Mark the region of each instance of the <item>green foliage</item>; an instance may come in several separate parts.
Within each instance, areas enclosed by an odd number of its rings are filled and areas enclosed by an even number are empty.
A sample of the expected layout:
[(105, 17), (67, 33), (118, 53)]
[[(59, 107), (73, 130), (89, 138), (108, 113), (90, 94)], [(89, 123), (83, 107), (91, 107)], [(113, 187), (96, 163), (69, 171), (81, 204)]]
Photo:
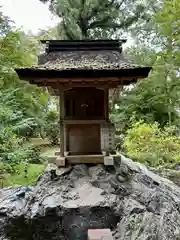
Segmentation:
[(0, 175), (0, 188), (2, 187), (6, 187), (16, 185), (30, 185), (35, 184), (36, 181), (39, 176), (44, 172), (45, 168), (45, 166), (44, 165), (34, 164), (27, 164), (29, 165), (24, 164), (20, 164), (16, 165), (15, 169), (12, 169), (11, 165), (5, 164), (0, 163), (0, 172), (2, 172), (4, 173)]
[(128, 130), (124, 140), (124, 146), (125, 152), (128, 156), (141, 162), (146, 163), (151, 166), (155, 166), (178, 162), (180, 159), (180, 137), (176, 135), (176, 128), (172, 126), (167, 126), (163, 129), (160, 128), (158, 123), (148, 124), (142, 121), (132, 122), (132, 127)]
[(57, 145), (59, 140), (59, 131), (58, 116), (58, 112), (53, 110), (49, 110), (46, 115), (45, 119), (45, 123), (43, 124), (45, 124), (44, 129), (45, 132), (47, 137), (52, 145)]
[(28, 36), (22, 32), (11, 27), (9, 19), (0, 13), (0, 50), (1, 48), (0, 57), (0, 162), (6, 162), (14, 166), (21, 162), (39, 162), (38, 151), (31, 146), (26, 144), (25, 140), (36, 131), (40, 132), (42, 121), (46, 112), (49, 99), (49, 95), (46, 90), (43, 90), (27, 83), (19, 80), (14, 70), (15, 67), (31, 65), (36, 62), (36, 56), (39, 50), (37, 46), (37, 39), (31, 35)]
[[(7, 162), (12, 164), (13, 165), (17, 164), (22, 161), (26, 161), (27, 162), (32, 156), (32, 152), (36, 151), (28, 144), (26, 144), (25, 139), (21, 136), (23, 131), (27, 132), (30, 128), (31, 129), (34, 123), (33, 119), (29, 118), (23, 118), (23, 115), (21, 111), (17, 111), (17, 112), (12, 108), (11, 103), (11, 99), (12, 98), (8, 99), (8, 91), (7, 94), (3, 94), (3, 92), (1, 92), (0, 97), (1, 100), (0, 111), (0, 162)], [(31, 154), (29, 153), (30, 149), (31, 147)], [(38, 156), (35, 158), (38, 159)]]
[(29, 143), (25, 145), (24, 150), (24, 159), (23, 163), (25, 161), (31, 164), (38, 164), (42, 163), (42, 160), (40, 156), (40, 149), (32, 144), (29, 144)]
[(3, 143), (1, 140), (0, 149), (0, 162), (5, 163), (6, 163), (12, 166), (12, 168), (17, 164), (22, 163), (20, 162), (35, 163), (41, 163), (40, 152), (40, 150), (32, 145), (31, 145), (28, 143), (24, 142), (11, 132), (9, 132), (8, 135), (4, 136), (3, 141)]
[(113, 110), (111, 114), (111, 118), (117, 125), (123, 131), (130, 126), (130, 120), (133, 114), (135, 116), (136, 120), (141, 119), (148, 123), (158, 122), (162, 128), (164, 126), (167, 124), (179, 125), (179, 114), (177, 110), (180, 108), (180, 81), (178, 72), (179, 66), (175, 62), (175, 57), (171, 58), (173, 52), (169, 52), (169, 45), (166, 50), (157, 49), (155, 50), (142, 45), (143, 46), (134, 47), (126, 50), (126, 52), (135, 63), (154, 67), (149, 76), (148, 79), (144, 79), (140, 81), (135, 85), (133, 85), (128, 88), (124, 88), (119, 94), (114, 103), (117, 104), (118, 108)]
[(148, 14), (145, 9), (146, 7), (145, 3), (136, 2), (129, 0), (120, 0), (122, 1), (114, 0), (62, 0), (39, 0), (45, 3), (47, 1), (50, 5), (50, 10), (55, 14), (60, 17), (61, 21), (58, 28), (59, 30), (59, 34), (62, 39), (69, 39), (104, 38), (111, 37), (115, 35), (117, 31), (121, 31), (121, 33), (140, 19), (147, 19)]
[[(2, 14), (2, 24), (0, 24), (0, 30), (1, 28), (5, 29), (0, 36), (0, 50), (1, 48), (0, 57), (0, 99), (4, 109), (7, 108), (9, 112), (10, 110), (19, 122), (21, 121), (17, 130), (19, 135), (26, 135), (26, 133), (37, 129), (41, 124), (41, 120), (43, 116), (46, 111), (49, 99), (49, 95), (46, 90), (43, 90), (27, 83), (19, 80), (14, 70), (15, 67), (22, 66), (28, 66), (34, 64), (36, 61), (38, 50), (39, 52), (37, 39), (31, 35), (27, 35), (22, 32), (17, 30), (10, 27), (9, 22), (4, 19), (6, 19)], [(5, 24), (6, 28), (4, 26)]]
[(172, 83), (167, 83), (170, 85), (167, 92), (166, 84), (163, 80), (154, 78), (142, 81), (135, 86), (131, 89), (124, 90), (116, 101), (118, 108), (114, 110), (111, 114), (111, 119), (116, 123), (117, 127), (123, 131), (127, 129), (130, 125), (130, 120), (133, 114), (137, 120), (142, 119), (148, 123), (152, 123), (155, 121), (159, 123), (161, 127), (165, 126), (167, 123), (172, 124), (178, 124), (179, 115), (176, 109), (180, 108), (179, 107), (179, 89), (180, 85), (178, 79), (174, 79)]
[(153, 11), (153, 5), (149, 8), (152, 14), (149, 27), (141, 28), (137, 27), (134, 31), (137, 35), (139, 39), (132, 47), (127, 49), (126, 53), (134, 63), (145, 65), (154, 67), (147, 79), (142, 80), (135, 85), (123, 89), (116, 98), (115, 102), (119, 109), (112, 109), (111, 118), (116, 124), (118, 128), (124, 131), (130, 126), (130, 120), (133, 114), (137, 120), (142, 119), (148, 123), (158, 122), (162, 128), (167, 124), (179, 126), (180, 92), (180, 76), (179, 78), (180, 58), (179, 51), (180, 45), (179, 38), (180, 40), (179, 22), (180, 18), (179, 11), (179, 0), (172, 1), (166, 0), (164, 1), (158, 1)]
[(39, 50), (37, 43), (37, 39), (30, 35), (28, 36), (22, 32), (12, 28), (10, 25), (10, 20), (1, 13), (0, 14), (0, 94), (0, 185), (7, 186), (17, 184), (25, 185), (34, 183), (38, 175), (44, 171), (44, 165), (29, 165), (29, 163), (41, 163), (40, 151), (26, 141), (28, 137), (36, 131), (40, 132), (40, 127), (42, 124), (42, 120), (46, 112), (49, 99), (49, 95), (46, 91), (19, 80), (14, 70), (15, 67), (31, 65), (36, 62), (36, 56)]

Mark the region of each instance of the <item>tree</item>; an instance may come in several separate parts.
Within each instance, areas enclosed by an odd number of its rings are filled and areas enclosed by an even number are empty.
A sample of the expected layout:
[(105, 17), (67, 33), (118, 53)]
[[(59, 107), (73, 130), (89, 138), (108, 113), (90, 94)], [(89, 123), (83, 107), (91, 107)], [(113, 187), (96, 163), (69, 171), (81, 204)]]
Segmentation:
[[(129, 89), (125, 89), (120, 95), (116, 102), (120, 108), (111, 114), (114, 121), (120, 124), (122, 128), (129, 127), (130, 120), (133, 114), (137, 120), (142, 119), (149, 123), (156, 121), (160, 124), (161, 128), (168, 123), (169, 125), (174, 124), (179, 124), (180, 94), (180, 56), (179, 52), (180, 48), (180, 33), (179, 29), (180, 15), (180, 2), (175, 0), (175, 1), (166, 0), (164, 1), (159, 1), (162, 7), (152, 17), (154, 33), (153, 37), (154, 39), (153, 44), (147, 44), (147, 42), (141, 42), (126, 51), (129, 56), (135, 63), (144, 65), (153, 66), (153, 70), (147, 79), (140, 81), (137, 85), (133, 86)], [(149, 34), (147, 31), (145, 37)]]
[(169, 124), (171, 124), (172, 118), (171, 110), (174, 106), (174, 108), (179, 108), (179, 101), (180, 85), (179, 81), (180, 59), (179, 48), (180, 50), (180, 45), (179, 38), (180, 40), (179, 23), (180, 18), (179, 15), (180, 11), (179, 9), (180, 5), (179, 1), (175, 0), (176, 1), (165, 0), (163, 3), (162, 8), (155, 14), (155, 18), (158, 32), (157, 33), (157, 37), (161, 39), (161, 47), (158, 53), (158, 55), (163, 63), (164, 75), (163, 73), (164, 79), (164, 90), (167, 96), (166, 103), (169, 108), (168, 114), (169, 118)]
[(131, 0), (120, 0), (122, 1), (114, 0), (39, 0), (45, 3), (49, 3), (51, 12), (55, 14), (60, 17), (59, 31), (61, 39), (79, 39), (94, 38), (92, 39), (100, 38), (113, 37), (117, 31), (122, 31), (118, 33), (121, 34), (129, 27), (140, 19), (148, 18), (147, 17), (145, 4), (136, 3)]
[(21, 123), (25, 123), (26, 119), (31, 119), (31, 126), (26, 128), (26, 131), (19, 131), (19, 135), (20, 133), (27, 134), (25, 133), (36, 126), (41, 125), (41, 118), (42, 120), (47, 107), (46, 108), (49, 98), (49, 94), (41, 89), (35, 86), (31, 85), (26, 82), (20, 81), (17, 75), (14, 70), (15, 67), (22, 66), (28, 66), (34, 64), (36, 61), (36, 57), (38, 50), (38, 46), (36, 38), (31, 35), (28, 36), (24, 33), (16, 29), (12, 28), (6, 18), (1, 14), (0, 20), (1, 18), (0, 30), (2, 29), (0, 37), (0, 50), (1, 48), (0, 57), (0, 95), (4, 96), (7, 95), (9, 101), (4, 103), (7, 107), (11, 109), (14, 114), (18, 113), (19, 115), (18, 119), (22, 119)]
[(147, 48), (148, 46), (152, 47), (159, 44), (159, 38), (157, 38), (157, 28), (155, 16), (156, 13), (159, 12), (163, 5), (163, 1), (148, 0), (143, 0), (145, 7), (146, 5), (146, 10), (145, 8), (146, 13), (143, 18), (141, 18), (136, 22), (129, 28), (128, 27), (128, 32), (129, 32), (133, 39), (135, 44), (140, 45), (143, 43), (144, 44), (145, 44)]
[(180, 107), (180, 86), (179, 71), (180, 63), (179, 54), (177, 54), (178, 45), (177, 36), (174, 38), (174, 31), (173, 22), (168, 26), (169, 18), (167, 7), (166, 4), (160, 11), (156, 13), (154, 17), (156, 21), (156, 28), (158, 31), (155, 38), (159, 39), (158, 43), (162, 43), (157, 46), (147, 46), (143, 44), (129, 48), (126, 52), (135, 63), (144, 65), (153, 66), (153, 70), (147, 79), (142, 80), (134, 86), (123, 91), (118, 98), (116, 102), (118, 108), (112, 114), (112, 119), (119, 125), (121, 129), (128, 128), (130, 125), (130, 119), (134, 116), (137, 120), (142, 119), (149, 123), (151, 123), (155, 121), (159, 123), (161, 127), (165, 126), (168, 122), (169, 125), (174, 124), (178, 124), (179, 120), (179, 115), (178, 111)]
[[(10, 27), (11, 29), (10, 24), (12, 21), (10, 21), (10, 20), (6, 15), (5, 17), (1, 11), (0, 12), (0, 36), (2, 36), (2, 35), (7, 33), (10, 29)], [(0, 7), (1, 9), (1, 5)]]

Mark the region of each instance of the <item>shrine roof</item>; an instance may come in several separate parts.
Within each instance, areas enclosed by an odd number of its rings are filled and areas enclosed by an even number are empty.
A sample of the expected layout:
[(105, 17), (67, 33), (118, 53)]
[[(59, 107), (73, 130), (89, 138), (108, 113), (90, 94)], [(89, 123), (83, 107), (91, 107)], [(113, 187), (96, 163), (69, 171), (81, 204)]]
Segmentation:
[(44, 78), (45, 76), (50, 78), (81, 77), (120, 77), (124, 76), (125, 77), (129, 76), (133, 78), (143, 78), (147, 77), (151, 68), (131, 63), (131, 62), (124, 58), (122, 51), (122, 44), (126, 40), (81, 40), (77, 41), (43, 40), (42, 43), (47, 45), (46, 46), (45, 52), (38, 57), (38, 65), (27, 67), (23, 67), (15, 69), (17, 73), (21, 79)]
[(86, 51), (77, 51), (55, 52), (51, 52), (48, 54), (44, 54), (39, 57), (39, 64), (41, 65), (32, 67), (31, 68), (37, 69), (35, 68), (42, 69), (58, 70), (71, 69), (81, 69), (79, 70), (88, 69), (96, 70), (101, 69), (101, 70), (116, 69), (132, 69), (136, 68), (143, 67), (135, 64), (133, 64), (124, 59), (121, 53), (117, 50), (99, 50), (93, 51), (90, 50)]

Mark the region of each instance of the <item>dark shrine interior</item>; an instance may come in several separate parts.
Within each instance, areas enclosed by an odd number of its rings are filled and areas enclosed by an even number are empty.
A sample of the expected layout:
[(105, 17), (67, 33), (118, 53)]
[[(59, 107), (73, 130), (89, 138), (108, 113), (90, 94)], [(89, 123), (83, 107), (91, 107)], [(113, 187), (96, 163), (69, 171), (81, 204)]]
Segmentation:
[(87, 120), (94, 119), (103, 120), (104, 118), (104, 90), (98, 89), (94, 87), (94, 88), (86, 88), (79, 87), (81, 88), (73, 88), (69, 90), (65, 91), (65, 119), (70, 120), (84, 120), (89, 119)]

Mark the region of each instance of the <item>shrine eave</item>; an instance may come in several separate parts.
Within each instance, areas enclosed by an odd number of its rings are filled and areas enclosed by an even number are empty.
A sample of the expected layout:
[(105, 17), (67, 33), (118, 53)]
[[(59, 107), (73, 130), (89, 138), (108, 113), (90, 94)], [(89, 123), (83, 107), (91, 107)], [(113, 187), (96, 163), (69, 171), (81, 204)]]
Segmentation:
[(28, 67), (26, 68), (19, 68), (15, 69), (20, 79), (29, 81), (35, 83), (42, 82), (46, 83), (51, 82), (52, 79), (56, 79), (59, 83), (64, 82), (65, 79), (77, 82), (78, 79), (84, 79), (85, 82), (88, 78), (89, 80), (96, 79), (97, 82), (98, 80), (99, 79), (103, 79), (104, 82), (115, 79), (120, 80), (126, 81), (126, 78), (128, 82), (134, 81), (138, 79), (147, 78), (149, 73), (152, 68), (150, 67), (144, 67), (129, 69), (104, 69), (106, 70), (100, 69), (76, 69), (56, 70), (32, 68)]

